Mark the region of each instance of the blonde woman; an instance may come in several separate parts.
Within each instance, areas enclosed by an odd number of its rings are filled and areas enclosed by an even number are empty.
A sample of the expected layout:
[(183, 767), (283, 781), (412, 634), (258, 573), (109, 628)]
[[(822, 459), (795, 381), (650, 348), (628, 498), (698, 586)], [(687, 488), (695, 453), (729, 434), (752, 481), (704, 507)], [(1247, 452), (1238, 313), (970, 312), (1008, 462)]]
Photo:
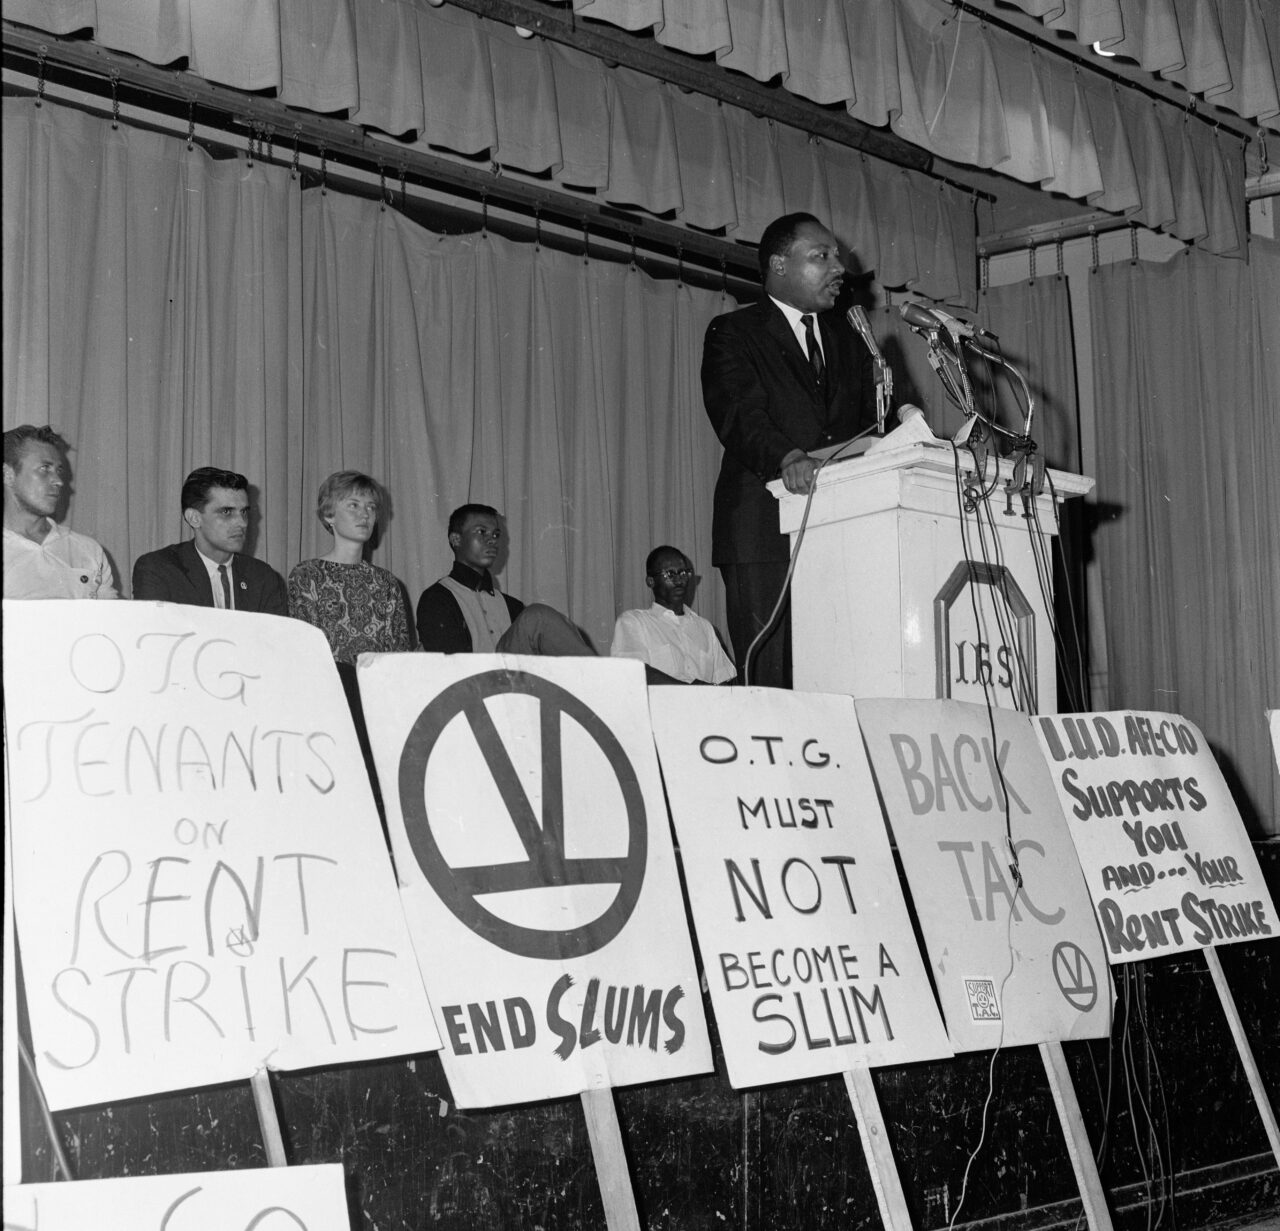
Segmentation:
[(407, 651), (414, 648), (403, 588), (395, 575), (364, 560), (366, 548), (375, 533), (382, 504), (381, 489), (371, 477), (355, 471), (341, 471), (329, 476), (320, 486), (316, 514), (334, 540), (331, 550), (324, 556), (299, 563), (288, 578), (289, 615), (319, 627), (328, 639), (336, 663), (353, 667), (359, 653)]

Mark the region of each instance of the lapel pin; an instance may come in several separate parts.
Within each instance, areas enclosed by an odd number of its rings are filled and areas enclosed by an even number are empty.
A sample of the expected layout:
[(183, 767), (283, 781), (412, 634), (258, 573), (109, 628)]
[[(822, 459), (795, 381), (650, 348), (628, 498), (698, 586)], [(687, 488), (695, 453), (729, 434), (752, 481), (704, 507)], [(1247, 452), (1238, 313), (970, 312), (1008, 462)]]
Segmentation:
[(247, 583), (243, 580), (239, 583), (241, 590), (247, 590)]

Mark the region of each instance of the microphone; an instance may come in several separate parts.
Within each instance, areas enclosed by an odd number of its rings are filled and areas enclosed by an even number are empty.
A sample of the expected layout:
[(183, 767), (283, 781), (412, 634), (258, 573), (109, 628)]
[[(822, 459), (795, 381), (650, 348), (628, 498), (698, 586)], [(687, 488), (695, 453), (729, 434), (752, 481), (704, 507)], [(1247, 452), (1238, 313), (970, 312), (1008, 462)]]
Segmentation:
[(847, 319), (858, 334), (872, 355), (876, 360), (884, 361), (876, 342), (864, 310), (861, 306), (855, 305), (848, 310)]
[(921, 332), (930, 333), (945, 331), (955, 340), (966, 338), (972, 339), (977, 335), (994, 339), (996, 335), (971, 323), (955, 317), (936, 307), (926, 307), (922, 304), (908, 300), (901, 305), (900, 314), (905, 322), (913, 329)]

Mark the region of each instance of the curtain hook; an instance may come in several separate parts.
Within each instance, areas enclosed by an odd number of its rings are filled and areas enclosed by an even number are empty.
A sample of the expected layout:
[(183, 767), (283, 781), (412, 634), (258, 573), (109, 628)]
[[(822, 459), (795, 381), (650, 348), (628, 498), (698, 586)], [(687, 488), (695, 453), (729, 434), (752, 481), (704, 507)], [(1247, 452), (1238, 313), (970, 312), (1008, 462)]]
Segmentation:
[(984, 248), (979, 254), (979, 262), (980, 290), (984, 292), (988, 289), (989, 279), (989, 258)]
[(320, 167), (321, 189), (322, 195), (327, 195), (327, 151), (323, 145), (319, 149), (320, 157)]
[(630, 235), (630, 263), (633, 270), (637, 268), (636, 241), (636, 233), (633, 229)]
[(1034, 243), (1029, 246), (1029, 282), (1034, 282), (1036, 278), (1036, 246)]
[(540, 206), (534, 206), (535, 240), (535, 252), (540, 251), (541, 247), (540, 212)]
[(1062, 277), (1064, 270), (1064, 247), (1063, 242), (1060, 238), (1055, 245), (1057, 272), (1058, 278)]
[(119, 129), (119, 104), (118, 89), (120, 80), (120, 76), (119, 72), (113, 71), (110, 78), (111, 82), (112, 106), (112, 129)]
[(1139, 259), (1137, 226), (1130, 224), (1131, 252), (1131, 264), (1136, 265)]
[(385, 168), (380, 162), (378, 167), (380, 184), (380, 212), (385, 212), (387, 202), (386, 199), (386, 187)]
[(719, 261), (722, 283), (722, 296), (728, 297), (727, 272), (727, 265), (725, 256), (721, 255)]
[(407, 170), (405, 164), (401, 163), (399, 169), (399, 174), (401, 198), (401, 212), (407, 212)]
[(482, 221), (481, 237), (486, 239), (488, 232), (488, 196), (487, 191), (481, 190), (481, 197)]
[(249, 131), (247, 147), (247, 166), (250, 170), (254, 166), (256, 131), (256, 126), (252, 126)]
[(585, 215), (582, 220), (584, 253), (583, 256), (584, 265), (590, 265), (589, 246), (589, 225), (587, 217)]
[(683, 286), (683, 244), (677, 244), (677, 282), (678, 286)]
[(188, 102), (188, 117), (187, 148), (189, 152), (194, 148), (195, 128), (195, 103), (194, 98), (189, 97)]
[(35, 103), (36, 107), (42, 107), (44, 98), (47, 49), (47, 45), (41, 45), (38, 50), (38, 69), (37, 92)]
[(301, 131), (301, 127), (300, 123), (295, 122), (294, 131), (294, 136), (291, 167), (291, 179), (298, 180), (300, 169), (300, 154), (299, 147)]
[(1097, 230), (1095, 224), (1090, 224), (1088, 230), (1091, 248), (1091, 269), (1095, 271), (1099, 268), (1099, 243)]

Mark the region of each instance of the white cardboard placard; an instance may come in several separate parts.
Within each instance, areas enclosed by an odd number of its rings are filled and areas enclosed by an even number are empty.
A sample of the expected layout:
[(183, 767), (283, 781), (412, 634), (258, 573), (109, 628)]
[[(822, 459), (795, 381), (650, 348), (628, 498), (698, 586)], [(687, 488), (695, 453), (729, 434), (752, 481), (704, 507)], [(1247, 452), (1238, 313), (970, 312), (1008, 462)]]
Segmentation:
[(420, 654), (409, 658), (363, 655), (357, 675), (385, 801), (405, 907), (444, 1043), (441, 1057), (456, 1101), (465, 1107), (525, 1102), (708, 1071), (712, 1060), (648, 718), (642, 664), (623, 660)]
[[(859, 720), (911, 890), (951, 1040), (959, 1051), (1109, 1036), (1113, 998), (1108, 966), (1068, 829), (1028, 718), (1016, 711), (941, 700), (877, 700), (856, 702)], [(1006, 836), (1007, 822), (1023, 884), (1018, 888)]]
[(707, 979), (731, 1082), (739, 1088), (952, 1055), (908, 917), (850, 697), (754, 688), (726, 690), (657, 688), (650, 690), (652, 719)]
[(338, 1164), (296, 1166), (7, 1186), (4, 1191), (4, 1231), (174, 1231), (350, 1231), (342, 1167)]
[(1092, 898), (1110, 962), (1116, 965), (1166, 954), (1280, 935), (1274, 904), (1235, 803), (1201, 730), (1179, 715), (1156, 712), (1117, 712), (1043, 716), (1036, 720), (1037, 735), (1048, 760)]
[(4, 675), (8, 730), (16, 915), (37, 1067), (51, 1106), (60, 1109), (245, 1078), (262, 1066), (285, 1070), (433, 1050), (439, 1043), (394, 890), (393, 873), (343, 689), (322, 633), (306, 624), (277, 617), (168, 604), (5, 601)]

